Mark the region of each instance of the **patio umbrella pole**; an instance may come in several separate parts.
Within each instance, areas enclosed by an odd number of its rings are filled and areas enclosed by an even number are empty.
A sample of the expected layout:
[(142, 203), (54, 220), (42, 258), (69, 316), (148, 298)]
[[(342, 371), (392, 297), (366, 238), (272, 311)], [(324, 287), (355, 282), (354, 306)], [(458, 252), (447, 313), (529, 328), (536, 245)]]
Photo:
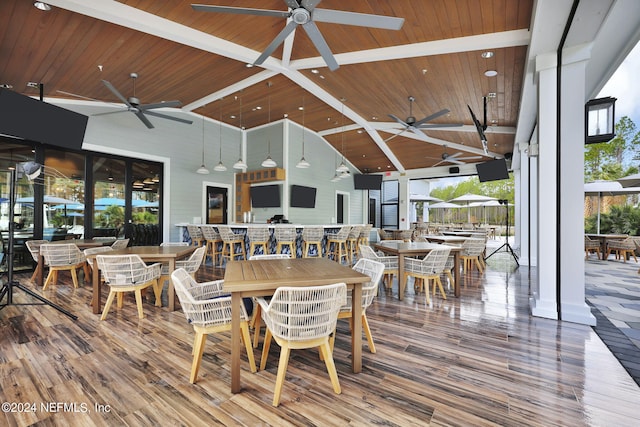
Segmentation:
[(499, 200), (499, 203), (504, 205), (506, 210), (506, 242), (497, 249), (495, 250), (485, 258), (485, 260), (489, 259), (491, 256), (505, 248), (505, 251), (509, 253), (515, 261), (517, 266), (519, 267), (518, 257), (513, 250), (509, 243), (509, 237), (510, 233), (509, 228), (509, 213), (508, 200)]
[[(0, 304), (0, 310), (7, 306), (14, 305), (49, 305), (72, 319), (77, 321), (77, 317), (60, 306), (50, 301), (14, 280), (13, 275), (14, 237), (15, 224), (14, 223), (15, 218), (14, 209), (15, 202), (16, 170), (11, 170), (10, 178), (11, 182), (9, 204), (9, 225), (8, 250), (1, 262), (7, 261), (7, 279), (0, 289), (0, 301), (4, 300), (6, 295), (6, 302)], [(13, 292), (14, 288), (19, 289), (41, 302), (38, 303), (13, 303)]]

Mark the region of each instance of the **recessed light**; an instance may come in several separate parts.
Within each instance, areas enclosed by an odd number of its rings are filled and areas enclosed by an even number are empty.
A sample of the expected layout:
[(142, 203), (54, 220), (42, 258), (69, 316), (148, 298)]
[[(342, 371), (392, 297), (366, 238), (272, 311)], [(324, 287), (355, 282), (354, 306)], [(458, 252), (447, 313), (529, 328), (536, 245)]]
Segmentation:
[(26, 86), (30, 88), (37, 88), (39, 87), (39, 83), (35, 82), (28, 82)]
[(427, 69), (422, 69), (421, 71), (423, 75), (426, 75), (428, 71)]
[(9, 84), (0, 84), (1, 89), (2, 88), (11, 89), (13, 88), (13, 85)]
[(324, 75), (320, 75), (319, 78), (321, 79), (325, 79), (325, 76)]
[(487, 94), (487, 97), (490, 98), (496, 98), (497, 94), (495, 92), (491, 92)]
[(498, 74), (496, 70), (489, 70), (485, 71), (484, 75), (488, 77), (493, 77), (497, 75)]
[(312, 68), (311, 73), (315, 74), (319, 74), (319, 70), (315, 69), (313, 69)]
[(494, 53), (490, 51), (486, 51), (481, 54), (482, 58), (487, 58), (485, 59), (492, 58), (494, 55)]
[(286, 112), (283, 116), (284, 118), (288, 118), (288, 114)]
[(236, 117), (236, 115), (231, 115), (229, 116), (231, 119), (235, 119)]
[(256, 106), (255, 108), (256, 110), (260, 110), (263, 108), (260, 106)]
[(304, 108), (303, 106), (299, 106), (298, 109), (299, 110), (301, 111), (305, 109)]
[(378, 117), (376, 116), (372, 116), (372, 120), (378, 120)]
[(251, 63), (247, 63), (246, 66), (248, 68), (252, 68), (254, 65)]
[(36, 1), (32, 4), (38, 9), (44, 11), (49, 11), (51, 10), (51, 6), (48, 4), (41, 1)]

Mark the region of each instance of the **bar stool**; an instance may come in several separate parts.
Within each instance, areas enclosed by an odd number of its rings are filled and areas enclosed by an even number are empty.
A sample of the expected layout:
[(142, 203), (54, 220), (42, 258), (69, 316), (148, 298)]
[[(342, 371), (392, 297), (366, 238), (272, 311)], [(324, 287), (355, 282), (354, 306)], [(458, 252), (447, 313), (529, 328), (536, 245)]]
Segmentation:
[(290, 250), (290, 253), (294, 259), (296, 256), (296, 241), (297, 235), (296, 230), (294, 226), (276, 226), (274, 230), (274, 234), (277, 241), (276, 253), (282, 254), (284, 246), (288, 246)]
[(206, 242), (207, 249), (206, 253), (211, 259), (214, 267), (222, 264), (222, 245), (223, 241), (218, 232), (211, 226), (200, 226), (204, 238)]
[[(244, 234), (235, 234), (229, 226), (218, 225), (218, 230), (223, 241), (222, 254), (222, 258), (232, 261), (237, 257), (242, 257), (242, 259), (247, 259), (246, 255)], [(236, 252), (236, 246), (238, 243), (240, 247), (240, 252)]]
[(258, 252), (258, 255), (262, 254), (263, 255), (269, 254), (269, 250), (268, 245), (270, 237), (270, 232), (267, 227), (249, 226), (247, 229), (247, 236), (249, 240), (250, 244), (249, 253), (249, 257), (254, 256), (254, 250), (259, 247), (262, 248), (262, 252)]
[(347, 240), (349, 233), (351, 229), (351, 226), (342, 226), (338, 233), (333, 233), (327, 234), (327, 258), (333, 258), (337, 262), (341, 263), (343, 258), (348, 262), (348, 255)]
[(359, 238), (361, 230), (363, 229), (363, 226), (353, 226), (349, 232), (346, 242), (348, 254), (349, 263), (353, 264), (358, 254), (358, 244), (357, 242)]
[(205, 245), (206, 241), (199, 226), (193, 225), (187, 225), (187, 229), (191, 240), (191, 245), (196, 246), (200, 246)]
[[(302, 232), (303, 244), (303, 252), (302, 254), (303, 258), (316, 257), (322, 257), (322, 240), (324, 236), (324, 227), (317, 227), (311, 226), (309, 227), (305, 227)], [(313, 255), (311, 251), (315, 245), (316, 251), (316, 255)]]
[(370, 243), (370, 233), (373, 226), (372, 224), (366, 224), (361, 231), (358, 240), (358, 251), (359, 249), (359, 245), (363, 245), (368, 246)]

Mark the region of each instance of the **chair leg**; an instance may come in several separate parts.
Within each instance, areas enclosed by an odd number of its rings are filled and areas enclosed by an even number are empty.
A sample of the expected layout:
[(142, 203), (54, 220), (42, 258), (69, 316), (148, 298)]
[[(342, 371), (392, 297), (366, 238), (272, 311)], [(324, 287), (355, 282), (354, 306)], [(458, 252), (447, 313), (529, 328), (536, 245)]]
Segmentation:
[(366, 314), (367, 313), (363, 313), (362, 318), (362, 326), (366, 336), (368, 342), (369, 348), (371, 353), (376, 353), (375, 345), (373, 339), (370, 329), (370, 328)]
[(141, 289), (137, 289), (133, 292), (135, 292), (135, 297), (139, 319), (145, 318), (144, 317), (142, 302), (142, 298)]
[(193, 358), (191, 371), (190, 378), (190, 383), (195, 383), (198, 373), (202, 358), (204, 347), (206, 341), (207, 335), (199, 331), (196, 331), (195, 341), (194, 339)]
[(250, 335), (247, 322), (241, 322), (241, 329), (242, 341), (244, 342), (247, 353), (248, 360), (250, 365), (251, 372), (254, 373), (257, 371), (253, 352), (253, 348), (252, 348)]
[(329, 345), (328, 341), (326, 341), (320, 345), (320, 350), (325, 362), (326, 367), (330, 377), (334, 392), (337, 394), (341, 394), (341, 388), (339, 382), (335, 365)]
[(446, 294), (444, 291), (442, 283), (440, 278), (439, 276), (435, 278), (434, 285), (434, 294), (435, 296), (436, 286), (437, 285), (444, 300), (445, 299), (446, 301)]
[(429, 305), (430, 303), (430, 295), (429, 297), (430, 291), (430, 279), (428, 278), (424, 278), (425, 282), (425, 294), (426, 304)]
[(55, 270), (50, 270), (48, 275), (43, 286), (43, 292), (53, 280), (55, 274)]
[(162, 301), (161, 299), (164, 282), (163, 282), (156, 280), (154, 284), (153, 285), (152, 284), (155, 297), (155, 306), (157, 307), (161, 307), (162, 305)]
[(261, 358), (260, 370), (264, 370), (265, 369), (267, 360), (272, 336), (271, 332), (267, 327), (265, 334), (265, 336), (263, 344), (263, 348)]
[(109, 294), (102, 313), (100, 321), (101, 320), (105, 320), (106, 317), (109, 311), (113, 301), (116, 293), (112, 289)]
[(72, 278), (72, 281), (74, 285), (74, 288), (78, 288), (78, 280), (76, 268), (75, 267), (70, 270)]
[(257, 348), (260, 334), (261, 326), (261, 306), (257, 304), (256, 304), (254, 308), (254, 312), (255, 318), (253, 323), (254, 333), (253, 348)]
[[(277, 407), (279, 404), (282, 388), (285, 378), (289, 357), (290, 349), (286, 341), (281, 347), (281, 351), (277, 374), (275, 387), (274, 391), (273, 406)], [(327, 363), (328, 356), (325, 360), (325, 363)], [(325, 352), (327, 351), (325, 348)]]

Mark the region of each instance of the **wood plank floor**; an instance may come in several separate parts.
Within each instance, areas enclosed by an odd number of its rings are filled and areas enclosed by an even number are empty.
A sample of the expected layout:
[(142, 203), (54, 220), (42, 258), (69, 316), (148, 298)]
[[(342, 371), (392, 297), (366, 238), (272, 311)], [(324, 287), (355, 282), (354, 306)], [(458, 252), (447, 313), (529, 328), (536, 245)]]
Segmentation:
[[(146, 319), (138, 320), (132, 297), (125, 300), (123, 310), (113, 310), (104, 322), (90, 312), (90, 285), (74, 290), (67, 275), (43, 294), (80, 317), (76, 322), (50, 307), (34, 305), (10, 306), (0, 310), (0, 402), (13, 403), (0, 414), (0, 425), (138, 426), (285, 425), (323, 426), (366, 425), (405, 426), (556, 426), (607, 426), (640, 425), (640, 389), (589, 326), (529, 317), (527, 305), (530, 275), (526, 266), (512, 273), (488, 270), (483, 276), (467, 272), (461, 298), (433, 298), (430, 307), (425, 304), (424, 294), (415, 294), (411, 285), (404, 301), (397, 301), (397, 289), (381, 294), (367, 312), (378, 353), (371, 354), (364, 340), (362, 374), (351, 374), (349, 330), (347, 321), (339, 321), (334, 357), (343, 394), (334, 395), (326, 370), (316, 351), (293, 351), (279, 408), (271, 407), (279, 350), (273, 343), (266, 370), (251, 374), (245, 355), (241, 364), (243, 393), (230, 394), (230, 334), (209, 336), (197, 384), (188, 383), (193, 333), (180, 310), (173, 313), (144, 304)], [(198, 279), (221, 277), (222, 271), (203, 266)], [(14, 302), (30, 302), (29, 297), (16, 288)], [(26, 273), (16, 277), (33, 290)], [(261, 346), (254, 353), (259, 364)]]

